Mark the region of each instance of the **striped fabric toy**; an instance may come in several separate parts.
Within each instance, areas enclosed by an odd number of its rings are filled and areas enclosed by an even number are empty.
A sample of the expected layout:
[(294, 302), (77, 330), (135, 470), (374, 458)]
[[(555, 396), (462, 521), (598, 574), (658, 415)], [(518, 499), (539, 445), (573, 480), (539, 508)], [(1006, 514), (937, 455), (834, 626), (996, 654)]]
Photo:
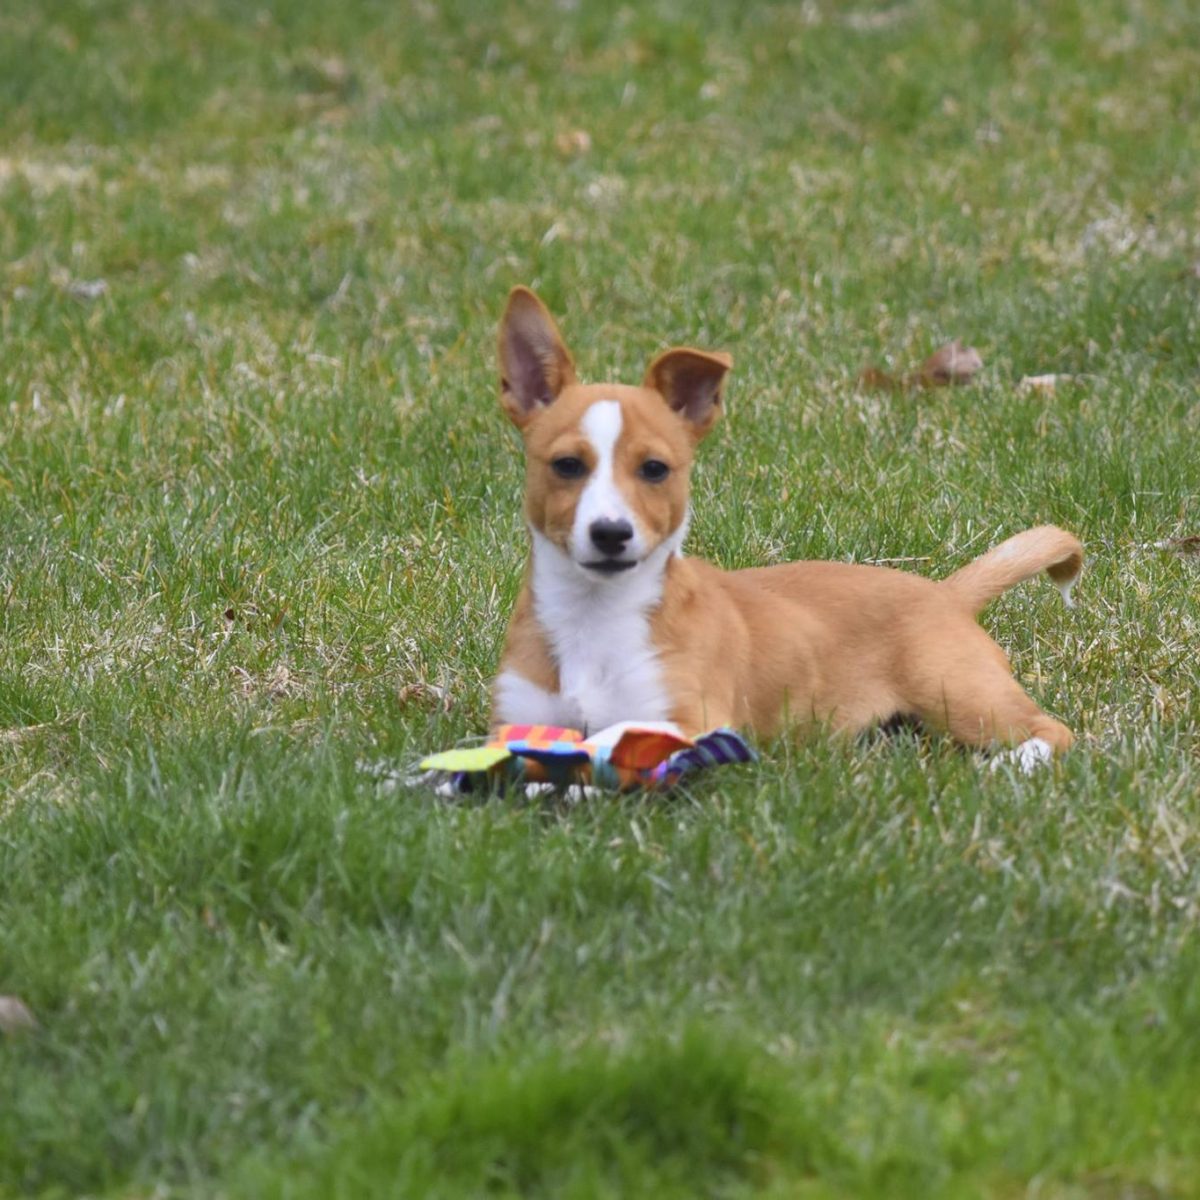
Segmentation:
[(742, 737), (732, 729), (718, 728), (692, 740), (663, 724), (627, 722), (613, 725), (591, 736), (565, 727), (537, 725), (501, 725), (484, 745), (451, 750), (425, 758), (420, 768), (448, 778), (458, 793), (507, 784), (548, 783), (563, 789), (580, 784), (619, 792), (641, 789), (666, 790), (690, 773), (722, 765), (750, 761), (757, 757)]

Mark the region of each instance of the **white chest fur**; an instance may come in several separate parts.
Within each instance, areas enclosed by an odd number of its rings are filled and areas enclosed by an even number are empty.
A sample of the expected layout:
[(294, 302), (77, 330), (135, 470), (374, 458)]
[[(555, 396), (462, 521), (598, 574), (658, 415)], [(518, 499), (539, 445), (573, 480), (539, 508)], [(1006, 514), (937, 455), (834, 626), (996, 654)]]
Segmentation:
[(633, 571), (615, 578), (591, 579), (558, 548), (535, 531), (531, 582), (535, 612), (559, 669), (559, 692), (547, 693), (519, 675), (519, 664), (510, 663), (496, 685), (497, 716), (504, 722), (559, 724), (594, 731), (621, 721), (664, 721), (670, 717), (670, 702), (650, 632), (650, 615), (661, 598), (666, 562), (676, 548), (676, 538), (664, 543)]

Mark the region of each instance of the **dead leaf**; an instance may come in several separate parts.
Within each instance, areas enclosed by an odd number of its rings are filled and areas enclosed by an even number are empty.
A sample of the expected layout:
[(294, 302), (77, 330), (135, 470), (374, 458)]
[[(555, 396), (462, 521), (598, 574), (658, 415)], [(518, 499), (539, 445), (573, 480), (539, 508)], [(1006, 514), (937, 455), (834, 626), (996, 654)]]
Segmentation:
[(298, 88), (302, 89), (302, 94), (296, 98), (306, 104), (319, 103), (323, 97), (348, 94), (355, 85), (354, 72), (344, 58), (334, 55), (325, 56), (309, 51), (292, 64), (291, 73)]
[(64, 730), (71, 725), (78, 725), (84, 718), (82, 713), (71, 713), (58, 716), (56, 720), (21, 726), (0, 727), (0, 745), (18, 745), (27, 739), (59, 730)]
[(414, 705), (427, 709), (440, 708), (442, 712), (449, 713), (453, 705), (452, 697), (448, 689), (422, 681), (417, 681), (403, 686), (397, 692), (398, 700), (402, 706)]
[(909, 14), (909, 5), (897, 4), (889, 8), (861, 11), (850, 11), (842, 17), (844, 24), (856, 32), (871, 32), (889, 28), (903, 21)]
[(915, 374), (915, 381), (918, 385), (929, 386), (963, 385), (970, 382), (983, 366), (982, 358), (974, 347), (964, 346), (961, 341), (957, 340), (942, 346), (923, 362)]
[(1169, 551), (1184, 556), (1200, 556), (1200, 535), (1188, 535), (1162, 540), (1154, 543), (1155, 548)]
[(225, 621), (231, 624), (236, 623), (243, 623), (248, 627), (252, 627), (260, 615), (260, 609), (253, 603), (246, 603), (239, 606), (230, 606), (224, 610), (223, 615)]
[(877, 366), (868, 366), (858, 376), (858, 384), (865, 389), (894, 391), (915, 388), (926, 388), (968, 384), (983, 367), (983, 361), (978, 351), (957, 339), (942, 346), (924, 361), (916, 370), (898, 377), (890, 374)]
[(555, 138), (555, 147), (559, 154), (565, 157), (570, 157), (587, 154), (592, 149), (592, 139), (589, 133), (582, 129), (558, 132)]
[(38, 1023), (32, 1012), (18, 997), (9, 995), (0, 995), (0, 1033), (11, 1035), (33, 1030), (38, 1027)]
[(344, 88), (351, 79), (351, 71), (345, 60), (337, 56), (327, 56), (323, 57), (314, 57), (311, 61), (316, 72), (333, 88)]
[(76, 299), (90, 301), (97, 299), (105, 295), (108, 290), (107, 280), (102, 279), (93, 280), (79, 280), (71, 282), (67, 289), (69, 294)]
[(1078, 374), (1050, 373), (1046, 374), (1025, 376), (1020, 379), (1017, 386), (1019, 393), (1037, 392), (1050, 395), (1055, 393), (1058, 386), (1064, 386), (1089, 380), (1094, 379), (1095, 375)]
[(901, 390), (904, 386), (903, 381), (896, 378), (878, 367), (873, 366), (862, 369), (857, 380), (859, 386), (867, 390), (882, 391), (894, 391)]
[(0, 745), (16, 745), (40, 732), (53, 727), (52, 721), (30, 725), (9, 727), (0, 729)]
[(290, 698), (303, 693), (303, 682), (283, 664), (277, 664), (268, 672), (253, 673), (240, 666), (233, 667), (233, 671), (239, 691), (244, 698), (251, 699), (262, 697), (278, 700)]
[(1043, 374), (1022, 377), (1017, 386), (1017, 390), (1021, 393), (1038, 392), (1046, 394), (1054, 394), (1059, 382), (1066, 382), (1073, 377), (1054, 374)]

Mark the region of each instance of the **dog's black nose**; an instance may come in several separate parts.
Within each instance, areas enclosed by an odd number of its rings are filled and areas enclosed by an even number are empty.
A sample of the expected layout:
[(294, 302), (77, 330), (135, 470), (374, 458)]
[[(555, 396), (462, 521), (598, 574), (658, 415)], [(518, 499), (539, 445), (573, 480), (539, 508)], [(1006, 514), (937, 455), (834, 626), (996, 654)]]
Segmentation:
[(618, 520), (598, 519), (589, 527), (589, 534), (592, 542), (599, 551), (606, 556), (613, 557), (620, 555), (626, 544), (633, 536), (633, 528), (628, 520)]

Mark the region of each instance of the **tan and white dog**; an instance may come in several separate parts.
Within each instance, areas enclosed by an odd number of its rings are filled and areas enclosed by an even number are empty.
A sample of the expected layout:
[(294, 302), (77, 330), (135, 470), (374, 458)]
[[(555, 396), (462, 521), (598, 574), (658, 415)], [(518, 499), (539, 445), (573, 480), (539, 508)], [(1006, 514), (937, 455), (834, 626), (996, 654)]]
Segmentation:
[(572, 359), (549, 312), (531, 291), (516, 287), (509, 298), (500, 329), (501, 404), (523, 435), (527, 459), (525, 513), (533, 544), (525, 582), (511, 621), (493, 697), (492, 722), (564, 725), (591, 731), (622, 721), (671, 722), (689, 735), (727, 724), (767, 736), (787, 725), (819, 724), (850, 734), (897, 716), (913, 717), (972, 746), (1009, 746), (1025, 770), (1073, 744), (1071, 730), (1039, 709), (1013, 678), (1005, 654), (975, 621), (981, 607), (1010, 587), (1045, 569), (1067, 599), (1083, 565), (1082, 546), (1073, 535), (1048, 525), (1014, 536), (940, 582), (884, 567), (817, 561), (727, 572), (681, 552), (689, 517), (689, 478), (695, 447), (718, 420), (729, 356), (683, 348), (667, 350), (652, 361), (640, 386), (578, 383)]

